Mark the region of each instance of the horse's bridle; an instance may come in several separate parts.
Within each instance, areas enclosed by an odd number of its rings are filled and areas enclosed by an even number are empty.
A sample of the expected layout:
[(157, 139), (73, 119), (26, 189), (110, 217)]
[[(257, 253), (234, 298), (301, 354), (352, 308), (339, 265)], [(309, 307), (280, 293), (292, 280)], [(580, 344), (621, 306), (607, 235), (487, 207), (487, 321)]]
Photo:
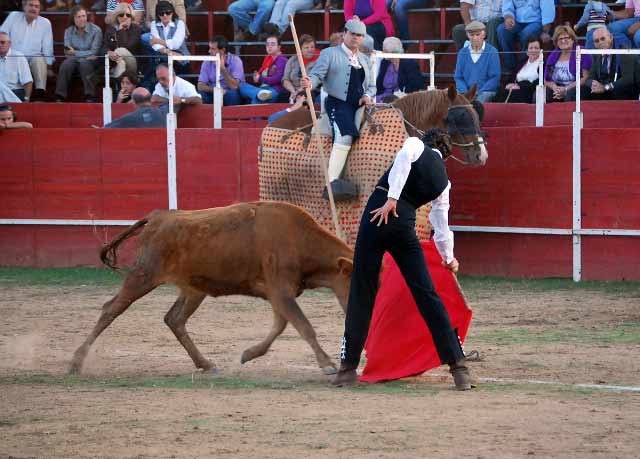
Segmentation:
[[(464, 126), (459, 126), (456, 122), (455, 117), (451, 116), (455, 111), (463, 110), (467, 113), (469, 108), (475, 112), (475, 108), (470, 104), (459, 104), (450, 106), (445, 119), (445, 123), (451, 144), (466, 149), (487, 144), (486, 139), (487, 135), (480, 128), (477, 116), (472, 116), (474, 122), (473, 131)], [(475, 135), (473, 142), (463, 143), (454, 142), (452, 136), (457, 134), (464, 135)], [(482, 141), (477, 139), (481, 137)]]

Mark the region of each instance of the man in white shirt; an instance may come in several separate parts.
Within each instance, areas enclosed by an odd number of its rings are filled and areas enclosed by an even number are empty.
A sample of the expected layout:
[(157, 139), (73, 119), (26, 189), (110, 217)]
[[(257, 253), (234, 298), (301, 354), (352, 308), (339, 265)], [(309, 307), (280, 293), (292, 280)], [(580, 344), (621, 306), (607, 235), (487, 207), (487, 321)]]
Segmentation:
[(435, 291), (415, 229), (416, 209), (432, 201), (430, 219), (435, 231), (434, 241), (446, 267), (456, 274), (459, 265), (453, 254), (453, 234), (448, 227), (449, 192), (451, 185), (449, 181), (443, 159), (451, 152), (443, 131), (433, 130), (426, 133), (422, 140), (416, 137), (409, 137), (397, 155), (391, 168), (381, 177), (364, 210), (356, 242), (344, 334), (342, 339), (341, 364), (333, 384), (337, 386), (350, 385), (357, 381), (357, 369), (367, 336), (377, 290), (383, 255), (387, 250), (396, 262), (415, 300), (420, 313), (430, 332), (441, 362), (449, 365), (457, 390), (471, 390), (471, 382), (462, 347), (441, 299)]
[(25, 102), (29, 102), (32, 93), (33, 81), (27, 60), (22, 53), (11, 49), (11, 40), (9, 36), (6, 32), (0, 32), (0, 81), (4, 82), (14, 93), (18, 97)]
[[(174, 105), (178, 106), (189, 105), (198, 105), (202, 104), (202, 98), (198, 93), (194, 85), (174, 74)], [(152, 97), (152, 103), (157, 104), (163, 104), (168, 103), (169, 94), (168, 90), (169, 86), (169, 68), (164, 64), (159, 64), (156, 68), (156, 75), (158, 82), (155, 87)]]
[(23, 0), (22, 3), (24, 12), (12, 12), (0, 27), (0, 31), (8, 33), (11, 39), (13, 50), (23, 53), (27, 59), (36, 91), (43, 95), (46, 89), (48, 69), (54, 61), (52, 28), (49, 20), (39, 15), (41, 6), (39, 0)]

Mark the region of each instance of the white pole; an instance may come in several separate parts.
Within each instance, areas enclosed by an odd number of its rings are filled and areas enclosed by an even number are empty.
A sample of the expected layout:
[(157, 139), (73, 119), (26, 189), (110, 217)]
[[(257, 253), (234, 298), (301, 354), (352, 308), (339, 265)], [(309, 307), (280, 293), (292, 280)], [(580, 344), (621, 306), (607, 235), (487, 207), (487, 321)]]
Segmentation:
[(220, 54), (215, 55), (218, 59), (216, 63), (216, 84), (214, 88), (213, 95), (213, 121), (214, 129), (222, 129), (222, 119), (221, 115), (223, 104), (223, 91), (220, 84), (220, 77), (222, 61), (220, 59)]
[(173, 56), (168, 55), (169, 88), (168, 92), (169, 96), (169, 111), (167, 115), (167, 156), (168, 178), (168, 189), (169, 209), (177, 209), (177, 185), (176, 162), (176, 144), (175, 140), (176, 118), (174, 111), (174, 101), (173, 103), (174, 91), (173, 62)]
[(108, 57), (108, 53), (105, 57), (105, 64), (104, 62), (105, 70), (105, 85), (103, 89), (103, 126), (111, 122), (112, 120), (112, 94), (110, 86), (109, 55)]
[(434, 90), (436, 89), (435, 84), (435, 55), (433, 51), (430, 54), (429, 64), (430, 66), (430, 79), (429, 90)]
[(581, 47), (577, 45), (576, 50), (576, 88), (575, 86), (576, 94), (576, 108), (575, 110), (577, 114), (581, 112), (581, 93), (580, 89), (581, 69)]
[(536, 127), (544, 127), (544, 106), (546, 102), (546, 92), (544, 84), (544, 65), (543, 52), (541, 51), (539, 59), (539, 69), (538, 67), (539, 79), (538, 84), (536, 87)]

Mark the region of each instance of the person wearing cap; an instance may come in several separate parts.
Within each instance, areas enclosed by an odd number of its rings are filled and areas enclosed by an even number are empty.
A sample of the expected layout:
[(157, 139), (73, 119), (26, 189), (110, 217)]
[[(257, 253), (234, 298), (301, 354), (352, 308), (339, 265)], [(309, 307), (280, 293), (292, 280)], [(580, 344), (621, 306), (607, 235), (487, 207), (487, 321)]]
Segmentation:
[(371, 195), (363, 212), (355, 246), (352, 275), (340, 355), (340, 367), (332, 385), (345, 386), (357, 383), (357, 369), (367, 337), (377, 292), (383, 255), (388, 252), (397, 263), (422, 317), (430, 332), (441, 363), (448, 364), (457, 390), (468, 390), (472, 388), (470, 375), (459, 339), (441, 299), (435, 291), (415, 229), (416, 209), (428, 203), (432, 203), (429, 219), (435, 231), (434, 241), (437, 249), (443, 259), (442, 265), (454, 273), (458, 272), (459, 264), (454, 255), (454, 236), (448, 224), (449, 194), (451, 188), (444, 160), (451, 154), (451, 146), (444, 131), (434, 128), (420, 137), (408, 137), (396, 156), (392, 165), (381, 177)]
[(500, 82), (501, 72), (500, 59), (497, 49), (485, 41), (486, 33), (484, 23), (477, 21), (472, 21), (466, 27), (467, 34), (470, 44), (462, 49), (458, 53), (454, 76), (457, 92), (465, 93), (475, 85), (477, 85), (477, 100), (481, 102), (487, 102), (492, 100), (496, 93)]
[(465, 44), (467, 37), (465, 28), (471, 21), (478, 21), (485, 24), (487, 36), (486, 41), (497, 49), (498, 45), (496, 30), (498, 25), (503, 22), (502, 13), (502, 0), (461, 0), (460, 5), (460, 13), (463, 23), (453, 27), (452, 32), (452, 36), (456, 49), (460, 50)]
[(496, 30), (500, 47), (504, 54), (505, 67), (510, 71), (515, 69), (518, 61), (513, 51), (515, 42), (517, 39), (526, 52), (525, 46), (530, 36), (539, 36), (543, 44), (551, 42), (550, 32), (555, 18), (555, 5), (554, 0), (503, 0), (502, 7), (502, 15), (505, 21), (498, 25)]
[(395, 32), (392, 20), (387, 9), (386, 0), (344, 0), (344, 17), (346, 22), (352, 19), (357, 19), (363, 22), (366, 28), (366, 33), (373, 37), (375, 49), (382, 49), (382, 43), (385, 37), (395, 36)]
[[(355, 123), (355, 113), (361, 105), (373, 105), (376, 89), (371, 60), (363, 53), (358, 50), (366, 33), (366, 25), (358, 19), (352, 19), (346, 22), (343, 42), (340, 46), (329, 47), (322, 50), (316, 63), (309, 75), (301, 80), (302, 89), (314, 89), (322, 85), (324, 90), (328, 94), (324, 103), (326, 112), (334, 129), (334, 142), (329, 160), (328, 173), (335, 201), (344, 201), (357, 198), (357, 190), (353, 184), (340, 178), (343, 169), (354, 138), (359, 137), (359, 130)], [(324, 197), (328, 200), (328, 195), (325, 190)]]
[[(393, 99), (395, 93), (399, 91), (406, 94), (425, 89), (425, 81), (420, 70), (418, 63), (413, 59), (405, 59), (384, 59), (381, 61), (376, 83), (377, 87), (376, 102), (384, 102)], [(403, 54), (404, 50), (400, 39), (393, 37), (387, 37), (383, 43), (383, 53)]]

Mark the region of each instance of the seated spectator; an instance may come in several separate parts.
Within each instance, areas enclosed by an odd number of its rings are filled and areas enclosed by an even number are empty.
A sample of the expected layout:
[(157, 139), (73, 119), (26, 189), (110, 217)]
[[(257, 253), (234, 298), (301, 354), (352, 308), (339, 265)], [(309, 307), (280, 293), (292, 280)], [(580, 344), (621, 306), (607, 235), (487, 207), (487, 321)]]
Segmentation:
[[(145, 2), (146, 6), (145, 11), (146, 9), (144, 24), (147, 29), (151, 30), (151, 25), (155, 19), (155, 13), (158, 1), (159, 0), (146, 0)], [(185, 22), (185, 27), (187, 24), (187, 13), (184, 0), (166, 0), (173, 5), (176, 16), (180, 18)]]
[(333, 32), (329, 37), (329, 42), (328, 46), (331, 47), (340, 45), (343, 41), (343, 37), (344, 33), (342, 32)]
[(120, 3), (114, 11), (115, 21), (113, 26), (107, 26), (104, 38), (104, 47), (107, 51), (111, 63), (116, 65), (111, 70), (111, 74), (114, 78), (118, 78), (126, 72), (137, 73), (137, 62), (134, 56), (140, 54), (141, 48), (140, 38), (142, 31), (138, 24), (133, 23), (134, 10), (130, 4), (126, 3)]
[(587, 27), (586, 42), (585, 47), (589, 49), (594, 49), (593, 34), (597, 28), (606, 28), (607, 19), (613, 20), (614, 16), (613, 11), (604, 3), (600, 1), (589, 0), (584, 9), (583, 14), (578, 22), (574, 26), (574, 32), (585, 26)]
[(295, 16), (296, 11), (311, 9), (314, 5), (314, 0), (276, 0), (270, 17), (269, 22), (265, 23), (263, 27), (264, 32), (281, 36), (286, 32), (289, 26), (290, 15)]
[[(229, 5), (228, 11), (233, 20), (234, 28), (234, 41), (247, 41), (254, 37), (262, 40), (266, 38), (266, 33), (263, 29), (264, 24), (268, 21), (270, 17), (275, 4), (275, 0), (237, 0)], [(249, 14), (255, 10), (255, 15), (253, 17)]]
[[(173, 88), (174, 94), (174, 106), (181, 107), (185, 105), (198, 105), (202, 104), (202, 99), (196, 90), (195, 86), (189, 82), (173, 74), (174, 82)], [(169, 70), (166, 64), (161, 63), (156, 68), (156, 77), (158, 81), (155, 87), (152, 97), (151, 102), (160, 105), (169, 103)]]
[(491, 101), (497, 92), (500, 81), (501, 71), (499, 55), (496, 49), (485, 41), (485, 25), (478, 21), (473, 21), (466, 26), (470, 45), (461, 49), (458, 53), (454, 77), (458, 92), (465, 93), (477, 84), (477, 100), (483, 103)]
[(151, 102), (152, 96), (146, 88), (139, 87), (134, 90), (131, 97), (136, 106), (136, 110), (121, 117), (103, 126), (106, 128), (166, 128), (167, 105), (158, 108), (153, 107)]
[[(240, 105), (242, 102), (238, 89), (240, 83), (245, 81), (244, 67), (241, 59), (228, 51), (229, 44), (225, 37), (220, 35), (212, 38), (209, 44), (209, 53), (211, 56), (218, 54), (223, 64), (220, 70), (220, 85), (223, 91), (223, 105), (227, 106), (234, 105)], [(199, 92), (202, 97), (203, 103), (209, 104), (213, 103), (213, 91), (216, 84), (216, 71), (217, 63), (212, 61), (206, 61), (202, 64), (197, 86)]]
[(22, 122), (16, 121), (16, 115), (11, 106), (6, 104), (2, 104), (4, 105), (0, 105), (0, 130), (6, 129), (29, 128), (33, 128), (33, 124), (26, 122)]
[[(376, 101), (381, 102), (385, 101), (399, 91), (406, 94), (425, 89), (425, 82), (417, 62), (412, 59), (401, 59), (384, 59), (380, 64), (380, 68), (377, 74), (377, 84)], [(404, 50), (401, 41), (395, 37), (387, 37), (383, 42), (383, 53), (388, 53), (403, 54)]]
[[(581, 88), (581, 98), (588, 100), (625, 100), (630, 99), (637, 100), (639, 93), (638, 81), (636, 81), (638, 69), (638, 62), (635, 55), (606, 55), (594, 55), (592, 65), (585, 83)], [(593, 38), (596, 47), (603, 50), (615, 48), (614, 44), (615, 40), (607, 28), (599, 28), (594, 31)], [(567, 100), (575, 100), (575, 88), (567, 94)]]
[[(556, 47), (547, 59), (545, 67), (545, 76), (546, 98), (547, 102), (564, 102), (566, 99), (567, 91), (576, 86), (576, 46), (577, 38), (572, 28), (566, 25), (556, 26), (553, 36), (553, 42)], [(581, 58), (580, 81), (581, 85), (585, 84), (589, 71), (591, 67), (592, 59), (590, 55), (583, 55)]]
[(614, 11), (613, 13), (616, 20), (609, 24), (608, 28), (618, 46), (624, 46), (630, 48), (640, 48), (640, 0), (626, 0), (625, 9), (620, 11)]
[(387, 9), (393, 11), (398, 29), (398, 35), (401, 40), (410, 40), (411, 38), (409, 32), (409, 22), (408, 15), (410, 9), (423, 8), (429, 7), (431, 2), (427, 0), (386, 0)]
[(50, 68), (54, 61), (52, 28), (49, 20), (39, 15), (41, 6), (39, 0), (22, 0), (23, 12), (11, 12), (1, 27), (0, 30), (9, 34), (12, 42), (12, 50), (22, 52), (27, 58), (36, 91), (36, 96), (43, 98), (45, 94), (48, 74), (53, 74)]
[(138, 84), (138, 78), (136, 73), (126, 72), (120, 77), (119, 81), (120, 89), (117, 95), (115, 103), (133, 103), (131, 95), (136, 88)]
[(510, 93), (507, 97), (507, 101), (513, 103), (531, 103), (535, 102), (535, 91), (539, 81), (539, 68), (542, 57), (540, 38), (534, 37), (530, 37), (527, 46), (527, 58), (522, 64), (517, 72), (511, 76), (508, 83), (504, 88)]
[(528, 42), (530, 36), (540, 37), (543, 44), (551, 41), (550, 33), (555, 17), (555, 9), (554, 0), (527, 0), (523, 1), (509, 0), (503, 0), (502, 7), (503, 22), (497, 26), (497, 35), (501, 50), (505, 53), (502, 58), (506, 68), (511, 71), (515, 69), (517, 62), (514, 52), (514, 44), (517, 38), (522, 47)]
[(67, 57), (60, 66), (56, 86), (56, 100), (62, 102), (66, 100), (68, 93), (68, 87), (75, 72), (79, 73), (83, 83), (86, 102), (95, 102), (95, 83), (94, 79), (98, 55), (102, 44), (102, 32), (100, 28), (87, 20), (87, 13), (83, 6), (76, 6), (71, 9), (69, 16), (71, 25), (65, 30), (64, 39), (65, 54)]
[(134, 12), (133, 22), (138, 25), (142, 26), (144, 17), (145, 9), (143, 0), (108, 0), (107, 4), (105, 20), (105, 25), (112, 25), (117, 23), (117, 16), (116, 9), (120, 3), (125, 3), (130, 4)]
[(395, 33), (393, 23), (387, 9), (386, 0), (344, 0), (344, 12), (345, 22), (355, 17), (365, 24), (367, 34), (372, 36), (374, 40), (374, 49), (382, 49), (383, 40), (386, 37), (394, 36)]
[(239, 83), (239, 92), (242, 98), (247, 100), (252, 104), (264, 103), (277, 100), (280, 94), (284, 92), (282, 84), (282, 80), (287, 61), (287, 58), (281, 52), (281, 48), (279, 38), (275, 36), (269, 36), (266, 40), (266, 49), (267, 55), (264, 59), (261, 66), (258, 70), (253, 72), (253, 82), (261, 86), (257, 87), (245, 82)]
[(11, 103), (20, 103), (22, 102), (8, 86), (0, 78), (0, 103), (10, 102)]
[(496, 30), (498, 25), (503, 22), (502, 13), (502, 0), (461, 0), (460, 5), (460, 12), (463, 22), (453, 27), (452, 34), (455, 46), (459, 51), (464, 46), (467, 39), (465, 28), (471, 21), (478, 21), (485, 24), (487, 37), (486, 41), (495, 48), (498, 49), (498, 43)]
[(268, 124), (272, 123), (283, 115), (299, 109), (303, 107), (308, 107), (306, 100), (306, 95), (304, 90), (302, 90), (295, 95), (295, 99), (292, 105), (283, 110), (277, 112), (268, 117)]
[[(294, 104), (296, 96), (301, 89), (300, 79), (302, 75), (297, 56), (292, 56), (287, 62), (282, 80), (282, 85), (289, 93), (288, 101)], [(320, 50), (316, 48), (315, 38), (307, 34), (303, 34), (299, 40), (305, 69), (308, 74), (315, 64), (320, 54)]]
[(16, 96), (23, 102), (29, 102), (31, 96), (33, 85), (33, 81), (27, 60), (22, 53), (11, 49), (11, 40), (9, 36), (6, 32), (0, 32), (0, 81), (7, 85)]

